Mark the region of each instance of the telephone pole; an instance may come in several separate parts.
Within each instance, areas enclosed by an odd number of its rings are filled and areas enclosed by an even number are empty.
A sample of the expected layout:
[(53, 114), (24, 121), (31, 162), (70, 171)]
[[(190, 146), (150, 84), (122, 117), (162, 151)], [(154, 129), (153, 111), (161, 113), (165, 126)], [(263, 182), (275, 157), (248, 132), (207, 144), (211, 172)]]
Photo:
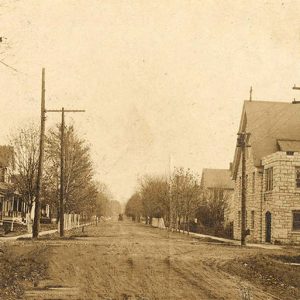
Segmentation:
[(64, 236), (64, 164), (65, 160), (64, 156), (65, 152), (64, 147), (64, 135), (65, 123), (64, 116), (65, 112), (85, 112), (85, 110), (66, 110), (63, 108), (60, 110), (46, 110), (45, 99), (45, 67), (42, 70), (42, 81), (41, 104), (41, 117), (40, 138), (39, 155), (38, 170), (36, 186), (36, 190), (35, 209), (33, 226), (32, 231), (32, 237), (37, 239), (39, 235), (40, 223), (41, 193), (43, 170), (44, 151), (45, 135), (45, 130), (46, 112), (62, 112), (61, 135), (61, 163), (60, 186), (60, 236)]
[(241, 179), (242, 183), (241, 192), (241, 246), (245, 246), (246, 244), (246, 234), (247, 236), (246, 229), (246, 194), (247, 190), (246, 183), (246, 148), (250, 146), (247, 145), (247, 141), (250, 134), (249, 133), (241, 132), (243, 133), (238, 133), (237, 146), (241, 148), (242, 160), (242, 170)]
[(42, 72), (42, 83), (41, 104), (41, 119), (40, 138), (39, 155), (38, 170), (36, 187), (36, 191), (35, 208), (34, 219), (32, 231), (32, 237), (34, 238), (38, 238), (39, 234), (40, 222), (40, 211), (41, 203), (40, 205), (41, 193), (42, 178), (43, 172), (44, 148), (45, 126), (45, 74), (45, 70), (43, 67)]
[(60, 233), (60, 237), (64, 237), (64, 215), (65, 195), (65, 184), (64, 180), (65, 166), (65, 119), (65, 113), (71, 112), (75, 113), (76, 112), (85, 112), (85, 110), (65, 110), (64, 107), (60, 110), (46, 110), (46, 112), (59, 112), (62, 114), (61, 125), (61, 138), (60, 136), (61, 141), (61, 145), (60, 162), (61, 160), (60, 169), (60, 207), (59, 211)]
[(64, 137), (65, 123), (64, 112), (64, 108), (62, 108), (62, 112), (61, 129), (61, 158), (61, 163), (60, 186), (60, 236), (63, 237), (64, 235), (64, 189), (64, 170), (65, 156)]

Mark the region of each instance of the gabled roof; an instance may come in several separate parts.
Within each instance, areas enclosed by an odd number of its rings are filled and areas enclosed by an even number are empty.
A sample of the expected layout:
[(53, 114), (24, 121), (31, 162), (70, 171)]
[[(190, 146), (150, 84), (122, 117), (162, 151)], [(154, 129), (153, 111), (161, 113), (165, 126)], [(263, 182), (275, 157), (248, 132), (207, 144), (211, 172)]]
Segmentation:
[(13, 166), (14, 162), (14, 150), (12, 146), (2, 145), (0, 145), (0, 167), (6, 167)]
[[(296, 104), (285, 102), (255, 101), (246, 101), (245, 100), (240, 125), (239, 132), (246, 132), (250, 133), (250, 137), (249, 142), (254, 161), (254, 165), (258, 167), (261, 166), (261, 159), (266, 156), (279, 150), (278, 140), (300, 141), (300, 104)], [(235, 179), (240, 158), (240, 148), (236, 148), (233, 166), (233, 177)], [(285, 143), (284, 151), (288, 151), (287, 148), (291, 147), (290, 151), (292, 151), (296, 145), (295, 143)]]
[(201, 184), (203, 188), (211, 188), (230, 189), (234, 189), (234, 183), (232, 179), (231, 180), (231, 175), (230, 170), (226, 169), (203, 169), (202, 174), (201, 180)]

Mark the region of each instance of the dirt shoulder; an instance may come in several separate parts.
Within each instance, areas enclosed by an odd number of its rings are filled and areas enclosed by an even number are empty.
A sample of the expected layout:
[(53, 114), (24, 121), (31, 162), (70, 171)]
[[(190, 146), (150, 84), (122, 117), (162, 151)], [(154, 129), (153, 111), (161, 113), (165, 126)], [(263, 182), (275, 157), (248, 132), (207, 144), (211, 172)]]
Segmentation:
[(288, 251), (287, 248), (285, 253), (279, 253), (275, 254), (269, 253), (259, 253), (248, 257), (236, 258), (227, 262), (223, 266), (223, 270), (224, 270), (233, 275), (237, 275), (241, 278), (250, 282), (258, 286), (281, 299), (300, 299), (300, 265), (293, 265), (296, 263), (300, 263), (300, 255), (298, 255), (293, 251)]
[[(300, 290), (299, 267), (284, 264), (288, 259), (295, 260), (297, 255), (297, 249), (272, 250), (249, 248), (242, 248), (214, 242), (206, 239), (195, 239), (182, 234), (169, 232), (126, 221), (117, 223), (113, 221), (85, 228), (85, 232), (73, 231), (67, 239), (61, 240), (55, 236), (50, 239), (44, 238), (39, 241), (17, 241), (4, 246), (11, 251), (9, 258), (14, 264), (12, 269), (7, 262), (4, 266), (7, 276), (2, 278), (6, 283), (6, 291), (14, 295), (14, 288), (18, 290), (15, 295), (19, 295), (25, 290), (24, 299), (57, 299), (59, 293), (59, 299), (162, 299), (277, 299), (297, 299)], [(13, 286), (9, 274), (17, 278)], [(4, 295), (1, 299), (14, 299)]]
[(25, 290), (29, 289), (37, 285), (38, 281), (46, 276), (47, 264), (45, 257), (46, 252), (45, 245), (39, 244), (30, 244), (17, 242), (19, 243), (12, 243), (6, 244), (0, 243), (0, 299), (22, 299)]

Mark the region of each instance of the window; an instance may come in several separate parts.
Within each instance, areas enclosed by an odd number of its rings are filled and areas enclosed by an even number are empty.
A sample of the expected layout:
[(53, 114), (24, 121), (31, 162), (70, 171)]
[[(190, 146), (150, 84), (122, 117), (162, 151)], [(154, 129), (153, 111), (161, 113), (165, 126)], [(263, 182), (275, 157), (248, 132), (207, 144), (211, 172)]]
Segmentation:
[(225, 190), (221, 189), (219, 191), (219, 200), (223, 200), (224, 198), (224, 191)]
[(255, 172), (253, 172), (252, 175), (252, 193), (255, 193)]
[(0, 168), (0, 182), (5, 182), (5, 168), (1, 167), (3, 168)]
[(273, 188), (273, 168), (270, 168), (266, 169), (265, 173), (266, 175), (266, 191), (271, 191)]
[(241, 227), (241, 211), (238, 211), (238, 227)]
[(253, 209), (251, 212), (251, 229), (254, 229), (255, 217), (255, 212)]
[(223, 198), (223, 189), (220, 189), (217, 188), (213, 189), (213, 196), (215, 200), (222, 200)]
[(219, 199), (218, 198), (218, 189), (214, 189), (213, 192), (214, 201), (215, 200)]
[(296, 231), (300, 231), (300, 210), (298, 211), (293, 211), (293, 230)]
[(296, 188), (300, 188), (300, 167), (296, 167)]

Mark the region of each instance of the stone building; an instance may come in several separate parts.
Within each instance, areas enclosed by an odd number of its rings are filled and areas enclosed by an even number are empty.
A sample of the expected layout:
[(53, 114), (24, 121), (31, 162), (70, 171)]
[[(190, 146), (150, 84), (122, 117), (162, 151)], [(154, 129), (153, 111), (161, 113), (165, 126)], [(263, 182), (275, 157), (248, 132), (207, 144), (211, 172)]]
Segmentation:
[[(246, 225), (251, 232), (246, 241), (260, 242), (300, 243), (300, 104), (283, 102), (253, 101), (245, 101), (240, 122), (239, 132), (251, 133), (247, 142), (249, 146), (246, 150), (246, 208), (247, 212)], [(233, 210), (234, 238), (239, 240), (241, 236), (241, 149), (236, 147), (232, 171), (232, 177), (235, 181)]]
[(210, 198), (222, 200), (226, 202), (225, 206), (224, 217), (224, 223), (228, 225), (233, 218), (231, 215), (232, 213), (232, 208), (231, 208), (233, 200), (234, 188), (235, 185), (233, 180), (231, 178), (231, 173), (230, 169), (210, 169), (206, 168), (202, 170), (201, 182), (201, 186), (203, 190), (207, 195)]

